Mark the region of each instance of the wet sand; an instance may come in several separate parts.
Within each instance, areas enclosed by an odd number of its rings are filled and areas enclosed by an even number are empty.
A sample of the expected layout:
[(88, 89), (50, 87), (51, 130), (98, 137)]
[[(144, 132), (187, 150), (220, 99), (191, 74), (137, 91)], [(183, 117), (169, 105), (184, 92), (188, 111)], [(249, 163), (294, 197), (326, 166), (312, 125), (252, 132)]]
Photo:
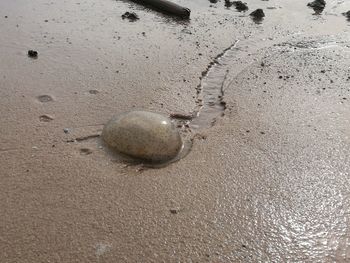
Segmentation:
[[(249, 1), (249, 12), (241, 13), (226, 9), (223, 2), (212, 4), (207, 1), (178, 1), (192, 10), (190, 21), (183, 22), (125, 1), (48, 2), (41, 0), (35, 2), (6, 0), (0, 2), (0, 109), (1, 115), (0, 136), (0, 262), (350, 262), (349, 202), (350, 108), (350, 47), (349, 22), (340, 14), (350, 9), (349, 3), (329, 0), (323, 13), (316, 17), (304, 1)], [(226, 109), (213, 126), (186, 129), (183, 135), (196, 137), (191, 150), (185, 158), (160, 169), (152, 169), (124, 162), (106, 150), (99, 137), (103, 126), (113, 115), (135, 109), (153, 111), (165, 114), (194, 112), (200, 105), (196, 88), (203, 83), (222, 84)], [(236, 46), (221, 58), (223, 63), (201, 77), (217, 56), (237, 42)], [(248, 14), (257, 8), (263, 8), (267, 17), (260, 24), (254, 23)], [(125, 11), (135, 11), (141, 19), (132, 23), (120, 18)], [(38, 50), (38, 59), (26, 57), (29, 49)]]

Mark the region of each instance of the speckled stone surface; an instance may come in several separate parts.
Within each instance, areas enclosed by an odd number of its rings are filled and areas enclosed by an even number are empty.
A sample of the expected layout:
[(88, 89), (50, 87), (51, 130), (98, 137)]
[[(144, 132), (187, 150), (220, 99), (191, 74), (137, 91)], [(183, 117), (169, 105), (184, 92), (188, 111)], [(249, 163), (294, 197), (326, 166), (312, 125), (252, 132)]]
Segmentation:
[(170, 160), (177, 156), (183, 145), (181, 137), (178, 131), (170, 120), (166, 117), (159, 114), (143, 111), (131, 111), (133, 112), (124, 113), (113, 118), (105, 125), (101, 136), (108, 146), (119, 152), (136, 158), (154, 162), (165, 162)]

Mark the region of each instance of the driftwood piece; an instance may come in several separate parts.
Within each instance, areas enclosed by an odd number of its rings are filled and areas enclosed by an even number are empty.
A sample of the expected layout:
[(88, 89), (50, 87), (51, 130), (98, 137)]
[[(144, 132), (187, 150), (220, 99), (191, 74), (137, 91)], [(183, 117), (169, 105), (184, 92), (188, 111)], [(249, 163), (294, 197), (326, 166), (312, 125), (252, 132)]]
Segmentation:
[(160, 11), (174, 15), (175, 15), (182, 18), (189, 18), (190, 16), (190, 9), (181, 6), (177, 4), (171, 2), (167, 0), (131, 0), (139, 4), (150, 6)]

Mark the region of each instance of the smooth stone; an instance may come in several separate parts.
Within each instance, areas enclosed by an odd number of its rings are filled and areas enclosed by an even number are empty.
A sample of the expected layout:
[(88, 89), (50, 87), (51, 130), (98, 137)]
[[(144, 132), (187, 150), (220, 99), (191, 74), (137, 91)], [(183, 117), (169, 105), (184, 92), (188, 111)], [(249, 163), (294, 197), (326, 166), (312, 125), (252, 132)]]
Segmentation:
[(101, 136), (108, 146), (116, 150), (121, 153), (140, 159), (153, 162), (166, 162), (176, 157), (183, 147), (183, 143), (179, 132), (169, 118), (159, 114), (143, 111), (131, 111), (133, 112), (124, 113), (113, 118), (105, 125)]

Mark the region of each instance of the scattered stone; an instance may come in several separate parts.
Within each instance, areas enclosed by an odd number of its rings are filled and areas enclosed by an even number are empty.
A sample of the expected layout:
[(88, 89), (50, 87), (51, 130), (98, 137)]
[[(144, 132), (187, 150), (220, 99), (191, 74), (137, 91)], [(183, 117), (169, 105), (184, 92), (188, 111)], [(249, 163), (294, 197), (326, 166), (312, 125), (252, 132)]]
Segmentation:
[(350, 20), (350, 10), (344, 13), (343, 14), (347, 19), (349, 22)]
[(53, 101), (53, 98), (51, 96), (47, 95), (41, 95), (36, 98), (41, 102), (44, 103), (48, 102)]
[(6, 18), (8, 18), (7, 14), (5, 17)]
[(181, 136), (170, 119), (159, 114), (143, 111), (133, 111), (119, 115), (111, 119), (104, 127), (102, 133), (102, 137), (108, 146), (119, 152), (135, 158), (141, 159), (152, 162), (166, 162), (176, 157), (183, 147)]
[(211, 2), (209, 3), (214, 3), (214, 4), (218, 2), (218, 0), (208, 0)]
[(263, 9), (257, 9), (251, 13), (250, 12), (250, 16), (254, 17), (252, 18), (258, 20), (264, 19), (262, 18), (266, 16), (265, 15)]
[(123, 21), (124, 19), (128, 19), (131, 22), (133, 22), (139, 19), (138, 15), (136, 13), (132, 12), (125, 12), (122, 16)]
[(94, 94), (95, 95), (99, 93), (99, 91), (97, 90), (89, 90), (89, 91), (90, 94)]
[(70, 131), (70, 129), (66, 128), (63, 129), (64, 133), (68, 134)]
[(92, 153), (92, 150), (88, 148), (81, 148), (80, 151), (81, 154), (84, 155), (88, 155)]
[(33, 58), (37, 58), (38, 56), (38, 52), (33, 50), (29, 50), (28, 53), (28, 57)]
[(225, 7), (229, 8), (230, 7), (234, 4), (229, 0), (225, 0)]
[(237, 10), (241, 12), (242, 11), (247, 11), (248, 9), (248, 8), (247, 4), (242, 2), (243, 1), (233, 1), (232, 3), (235, 7)]
[(316, 14), (321, 14), (324, 9), (326, 5), (326, 4), (325, 0), (314, 0), (314, 1), (307, 4), (307, 6), (313, 8), (313, 10), (314, 10)]
[(41, 115), (39, 118), (40, 121), (43, 122), (49, 122), (55, 119), (51, 116), (49, 115), (44, 114), (46, 115)]
[(189, 34), (191, 35), (192, 33), (189, 29), (185, 28), (181, 30), (182, 33)]
[(176, 209), (170, 209), (170, 212), (173, 214), (177, 214), (178, 212), (178, 210)]

